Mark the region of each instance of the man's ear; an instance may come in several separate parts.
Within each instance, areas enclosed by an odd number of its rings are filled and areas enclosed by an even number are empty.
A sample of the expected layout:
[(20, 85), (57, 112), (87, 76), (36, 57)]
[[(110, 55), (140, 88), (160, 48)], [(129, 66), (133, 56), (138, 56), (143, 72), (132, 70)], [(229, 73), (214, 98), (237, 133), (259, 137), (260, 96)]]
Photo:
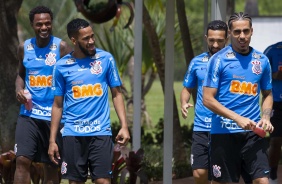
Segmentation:
[(71, 42), (74, 44), (72, 45), (76, 45), (76, 39), (73, 37), (71, 37)]

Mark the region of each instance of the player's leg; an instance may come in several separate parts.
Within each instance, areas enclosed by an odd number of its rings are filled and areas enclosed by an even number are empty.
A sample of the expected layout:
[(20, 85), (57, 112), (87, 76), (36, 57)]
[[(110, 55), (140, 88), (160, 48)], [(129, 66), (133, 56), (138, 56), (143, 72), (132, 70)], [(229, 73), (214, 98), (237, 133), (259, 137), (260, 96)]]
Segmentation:
[[(59, 165), (56, 165), (53, 163), (51, 161), (48, 154), (49, 143), (50, 133), (50, 121), (44, 120), (35, 119), (34, 121), (36, 122), (38, 129), (38, 138), (40, 142), (38, 146), (37, 156), (35, 159), (36, 162), (41, 162), (43, 163), (43, 167), (44, 179), (43, 183), (46, 184), (50, 183), (51, 184), (56, 183), (60, 183), (60, 178), (58, 170), (59, 170)], [(58, 132), (56, 142), (58, 146), (61, 155), (62, 151), (62, 136), (59, 130)]]
[(91, 138), (89, 149), (89, 161), (90, 173), (92, 180), (96, 184), (111, 184), (112, 172), (111, 167), (112, 169), (113, 148), (114, 148), (111, 136), (96, 136)]
[(196, 184), (206, 184), (210, 183), (208, 180), (209, 159), (209, 132), (193, 132), (192, 138), (191, 155), (190, 157), (191, 165), (193, 172), (193, 176)]
[(266, 139), (260, 137), (253, 132), (248, 132), (245, 141), (246, 142), (243, 148), (241, 153), (242, 157), (242, 164), (247, 172), (251, 175), (254, 184), (268, 184), (269, 170), (268, 158), (267, 151), (269, 145)]
[(270, 182), (273, 183), (277, 183), (277, 171), (280, 158), (281, 154), (282, 138), (282, 103), (280, 102), (274, 102), (273, 107), (273, 115), (270, 120), (273, 126), (274, 126), (274, 130), (270, 135), (269, 149), (268, 152), (269, 156), (270, 176)]
[(37, 126), (35, 122), (34, 123), (34, 119), (29, 117), (20, 115), (18, 118), (16, 127), (15, 138), (15, 149), (14, 149), (16, 156), (16, 168), (14, 178), (14, 183), (17, 184), (22, 184), (29, 183), (31, 182), (30, 173), (30, 169), (32, 161), (35, 159), (37, 151), (38, 140), (37, 137)]
[(211, 140), (210, 144), (211, 144), (210, 150), (211, 170), (212, 183), (238, 183), (240, 178), (241, 170), (241, 160), (240, 151), (243, 145), (244, 140), (246, 132), (241, 132), (243, 133), (221, 134), (211, 134)]
[(86, 182), (88, 174), (88, 157), (90, 153), (89, 152), (89, 144), (91, 137), (79, 136), (64, 136), (63, 139), (63, 155), (62, 159), (61, 170), (62, 178), (65, 179), (69, 180), (69, 184), (83, 184)]

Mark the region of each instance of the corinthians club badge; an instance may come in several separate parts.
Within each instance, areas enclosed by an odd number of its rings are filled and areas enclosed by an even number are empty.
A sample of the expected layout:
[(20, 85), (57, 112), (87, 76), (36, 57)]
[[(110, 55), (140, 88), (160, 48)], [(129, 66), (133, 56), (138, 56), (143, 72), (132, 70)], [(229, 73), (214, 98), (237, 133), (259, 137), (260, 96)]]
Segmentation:
[(95, 75), (102, 73), (101, 61), (95, 61), (90, 63), (91, 69), (90, 70), (92, 74), (97, 74)]

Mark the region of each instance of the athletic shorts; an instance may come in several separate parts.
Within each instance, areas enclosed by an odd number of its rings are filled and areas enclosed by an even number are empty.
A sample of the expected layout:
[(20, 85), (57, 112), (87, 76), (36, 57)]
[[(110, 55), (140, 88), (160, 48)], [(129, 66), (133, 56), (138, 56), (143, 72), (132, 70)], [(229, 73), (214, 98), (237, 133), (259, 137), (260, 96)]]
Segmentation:
[(270, 120), (273, 126), (274, 126), (274, 130), (270, 135), (270, 137), (282, 137), (282, 102), (274, 102), (273, 105), (273, 115)]
[[(22, 156), (26, 157), (35, 162), (41, 162), (51, 164), (53, 164), (49, 158), (48, 153), (49, 146), (50, 130), (50, 121), (37, 119), (26, 116), (20, 115), (19, 114), (16, 127), (15, 140), (15, 146), (14, 150), (16, 154), (17, 157)], [(59, 130), (56, 141), (58, 145), (59, 150), (62, 150), (62, 136)]]
[(100, 178), (112, 178), (112, 172), (111, 170), (113, 154), (113, 144), (111, 136), (64, 136), (63, 139), (63, 152), (62, 163), (61, 168), (62, 178), (75, 181), (82, 182), (86, 182), (89, 173), (93, 181)]
[(260, 137), (251, 131), (246, 132), (227, 134), (211, 134), (211, 159), (212, 179), (217, 182), (239, 182), (240, 175), (243, 173), (248, 177), (249, 177), (253, 180), (258, 178), (269, 177), (270, 168), (269, 168), (267, 151), (268, 147), (268, 143), (266, 139)]
[(193, 170), (198, 169), (208, 169), (209, 167), (209, 132), (193, 132), (192, 137), (191, 156), (190, 155), (191, 166)]

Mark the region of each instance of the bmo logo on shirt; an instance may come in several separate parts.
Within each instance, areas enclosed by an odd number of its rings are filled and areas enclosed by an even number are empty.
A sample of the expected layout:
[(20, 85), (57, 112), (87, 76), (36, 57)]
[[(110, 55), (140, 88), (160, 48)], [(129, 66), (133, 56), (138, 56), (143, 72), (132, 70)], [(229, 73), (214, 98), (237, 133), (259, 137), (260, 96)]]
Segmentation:
[(43, 75), (39, 76), (41, 75), (37, 76), (31, 75), (29, 77), (29, 83), (31, 87), (50, 87), (52, 83), (52, 75), (47, 76)]
[(254, 83), (254, 84), (250, 82), (242, 81), (242, 82), (238, 80), (232, 80), (230, 86), (230, 92), (232, 93), (246, 95), (250, 95), (248, 96), (252, 95), (255, 96), (259, 93), (257, 93), (258, 88), (258, 84), (256, 83)]
[(97, 83), (93, 85), (92, 84), (79, 86), (74, 86), (72, 87), (73, 97), (74, 99), (90, 97), (98, 96), (102, 96), (103, 94), (103, 90), (101, 86), (103, 86), (99, 83)]

